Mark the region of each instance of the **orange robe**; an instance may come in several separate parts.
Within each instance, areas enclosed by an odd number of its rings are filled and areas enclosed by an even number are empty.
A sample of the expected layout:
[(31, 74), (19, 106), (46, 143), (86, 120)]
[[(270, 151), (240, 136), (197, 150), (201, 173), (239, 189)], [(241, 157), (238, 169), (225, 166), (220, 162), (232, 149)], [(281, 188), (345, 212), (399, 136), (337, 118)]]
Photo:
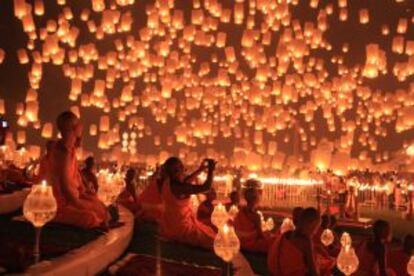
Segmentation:
[(253, 221), (247, 215), (243, 209), (238, 212), (238, 213), (235, 219), (234, 224), (235, 230), (240, 240), (241, 248), (248, 251), (259, 252), (267, 253), (270, 246), (275, 238), (275, 236), (269, 232), (263, 233), (264, 237), (260, 236), (256, 227)]
[[(359, 261), (359, 265), (357, 273), (357, 275), (365, 276), (371, 276), (371, 275), (375, 276), (379, 275), (379, 268), (378, 263), (375, 256), (374, 255), (368, 247), (368, 242), (364, 242), (360, 247), (357, 252), (357, 254)], [(392, 276), (396, 275), (393, 270), (389, 268), (389, 265), (387, 268), (387, 274), (388, 276)], [(389, 258), (389, 254), (386, 253), (386, 258), (387, 258), (386, 262), (388, 266), (389, 262), (387, 261)]]
[(279, 229), (275, 234), (275, 238), (269, 248), (267, 257), (267, 261), (268, 269), (271, 275), (276, 275), (276, 262), (277, 250), (276, 248), (278, 243), (279, 243), (282, 236), (282, 235)]
[(156, 178), (155, 177), (151, 179), (149, 184), (142, 192), (138, 197), (138, 201), (140, 205), (140, 209), (139, 218), (145, 221), (156, 222), (160, 222), (164, 211), (164, 205), (162, 199), (161, 194), (158, 189)]
[(138, 205), (137, 201), (136, 203), (132, 195), (126, 190), (124, 190), (119, 196), (117, 200), (118, 203), (122, 205), (129, 210), (136, 216), (139, 216), (141, 213), (141, 209), (140, 205)]
[(207, 248), (212, 248), (215, 236), (215, 232), (209, 227), (198, 221), (191, 207), (191, 200), (189, 197), (184, 199), (178, 199), (171, 191), (169, 181), (165, 181), (162, 187), (162, 196), (165, 206), (165, 210), (162, 217), (160, 225), (161, 235), (168, 239), (196, 246)]
[(51, 149), (50, 155), (48, 156), (49, 160), (41, 161), (46, 164), (45, 175), (46, 180), (52, 185), (54, 195), (56, 199), (58, 208), (56, 216), (54, 220), (56, 222), (80, 227), (88, 229), (100, 226), (107, 218), (107, 211), (105, 207), (96, 197), (86, 196), (78, 166), (74, 152), (68, 153), (70, 158), (68, 171), (77, 192), (78, 200), (86, 207), (82, 208), (75, 206), (67, 200), (63, 189), (61, 180), (62, 160), (62, 156), (64, 149), (60, 143), (55, 143)]
[(389, 263), (389, 265), (396, 275), (401, 276), (409, 276), (408, 272), (407, 271), (407, 265), (409, 261), (411, 256), (407, 254), (404, 250), (400, 248), (401, 249), (394, 250), (390, 252)]
[(271, 250), (272, 253), (271, 260), (268, 260), (269, 270), (271, 273), (271, 275), (284, 276), (305, 276), (308, 271), (305, 261), (305, 257), (301, 250), (294, 245), (294, 243), (286, 238), (286, 233), (277, 238)]
[(207, 204), (207, 201), (203, 201), (199, 206), (197, 212), (197, 219), (201, 222), (213, 228), (214, 230), (214, 226), (212, 225), (211, 218), (212, 213), (214, 209), (214, 207), (211, 203), (211, 206)]

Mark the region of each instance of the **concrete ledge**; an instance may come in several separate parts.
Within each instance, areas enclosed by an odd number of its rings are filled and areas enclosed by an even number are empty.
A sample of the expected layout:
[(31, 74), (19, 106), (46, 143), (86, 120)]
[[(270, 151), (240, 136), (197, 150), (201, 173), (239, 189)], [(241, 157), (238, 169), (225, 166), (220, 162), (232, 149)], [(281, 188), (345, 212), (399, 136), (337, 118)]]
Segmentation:
[(109, 265), (122, 255), (130, 243), (133, 233), (134, 221), (134, 217), (131, 212), (121, 206), (119, 207), (120, 219), (125, 225), (111, 230), (107, 233), (95, 240), (81, 247), (55, 259), (43, 261), (30, 267), (25, 273), (25, 275), (40, 275), (81, 276), (94, 275), (104, 270)]

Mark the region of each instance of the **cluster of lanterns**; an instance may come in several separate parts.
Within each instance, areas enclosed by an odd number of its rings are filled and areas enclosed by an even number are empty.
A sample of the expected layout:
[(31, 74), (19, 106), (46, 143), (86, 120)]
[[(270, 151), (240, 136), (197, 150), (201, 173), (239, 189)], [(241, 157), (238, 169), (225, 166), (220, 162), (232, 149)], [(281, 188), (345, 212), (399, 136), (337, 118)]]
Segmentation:
[[(137, 139), (152, 137), (155, 146), (180, 144), (184, 150), (178, 153), (188, 164), (198, 160), (195, 147), (205, 145), (212, 148), (219, 139), (233, 138), (241, 142), (231, 153), (215, 152), (213, 158), (231, 163), (239, 162), (253, 170), (276, 168), (286, 165), (299, 167), (302, 160), (289, 159), (278, 146), (293, 141), (316, 168), (326, 169), (333, 165), (342, 173), (355, 166), (368, 167), (374, 163), (387, 161), (391, 154), (377, 142), (389, 134), (396, 135), (414, 126), (413, 100), (414, 86), (407, 81), (414, 75), (414, 41), (409, 37), (414, 19), (401, 8), (395, 19), (398, 23), (395, 29), (385, 22), (378, 31), (369, 23), (376, 7), (355, 9), (350, 1), (340, 0), (335, 3), (322, 3), (316, 0), (310, 1), (309, 6), (297, 0), (244, 1), (238, 0), (228, 5), (215, 1), (204, 2), (193, 0), (188, 8), (182, 9), (172, 0), (158, 0), (145, 5), (141, 1), (119, 0), (108, 3), (102, 0), (92, 0), (79, 8), (64, 0), (57, 1), (59, 13), (51, 16), (43, 0), (37, 0), (30, 4), (24, 0), (14, 0), (14, 12), (28, 38), (26, 46), (16, 50), (19, 63), (28, 67), (29, 87), (24, 101), (16, 105), (17, 124), (22, 128), (16, 138), (23, 142), (27, 127), (41, 131), (41, 137), (51, 138), (57, 135), (49, 121), (42, 122), (39, 117), (42, 78), (47, 74), (44, 68), (49, 64), (61, 68), (64, 77), (69, 79), (71, 84), (67, 92), (72, 111), (81, 116), (84, 109), (97, 108), (101, 114), (99, 125), (94, 123), (89, 126), (89, 136), (97, 136), (99, 148), (104, 151), (113, 150), (116, 159), (126, 151), (135, 154), (134, 140), (120, 139), (124, 129), (139, 121)], [(342, 24), (355, 19), (349, 15), (357, 9), (357, 24), (379, 34), (380, 39), (361, 46), (365, 51), (365, 60), (350, 66), (347, 57), (354, 46), (346, 42), (336, 49), (328, 34), (331, 25)], [(162, 136), (154, 135), (154, 129), (145, 123), (140, 110), (148, 110), (155, 122), (164, 126), (172, 122), (175, 128)], [(382, 91), (373, 86), (372, 79), (378, 79), (385, 75), (394, 77), (399, 81), (396, 91)], [(299, 8), (315, 15), (313, 19), (301, 20), (293, 11)], [(0, 63), (12, 55), (0, 49)], [(5, 102), (0, 98), (0, 115), (5, 113)], [(315, 135), (326, 122), (327, 133)], [(350, 152), (356, 148), (359, 156), (351, 159)], [(145, 10), (145, 16), (136, 16), (136, 10)], [(274, 137), (284, 137), (283, 142), (275, 141)], [(331, 137), (327, 148), (325, 137)], [(118, 119), (112, 125), (110, 117)], [(386, 126), (395, 124), (395, 130)]]

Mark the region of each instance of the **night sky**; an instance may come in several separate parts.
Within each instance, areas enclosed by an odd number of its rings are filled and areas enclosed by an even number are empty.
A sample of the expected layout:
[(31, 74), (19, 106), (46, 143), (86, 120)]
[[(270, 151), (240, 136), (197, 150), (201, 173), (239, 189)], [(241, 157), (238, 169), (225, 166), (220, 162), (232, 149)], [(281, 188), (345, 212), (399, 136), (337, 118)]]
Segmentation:
[[(365, 46), (370, 43), (379, 43), (382, 50), (386, 51), (388, 73), (372, 80), (364, 79), (364, 85), (369, 86), (372, 91), (380, 90), (384, 92), (393, 93), (399, 89), (410, 90), (414, 94), (413, 74), (403, 81), (399, 81), (392, 73), (395, 62), (407, 62), (408, 58), (391, 52), (391, 45), (399, 19), (403, 17), (408, 19), (408, 28), (404, 36), (407, 40), (414, 40), (414, 0), (407, 0), (401, 3), (391, 0), (348, 0), (348, 19), (344, 22), (338, 21), (338, 12), (337, 1), (326, 1), (320, 0), (316, 9), (309, 7), (309, 1), (300, 1), (300, 5), (290, 6), (292, 20), (299, 20), (302, 27), (305, 21), (316, 21), (320, 9), (331, 3), (335, 12), (328, 19), (328, 29), (322, 37), (332, 45), (332, 51), (318, 49), (310, 50), (310, 56), (322, 59), (330, 79), (337, 77), (338, 65), (331, 63), (332, 56), (343, 56), (343, 65), (348, 68), (365, 64)], [(18, 129), (15, 113), (16, 103), (25, 101), (26, 93), (30, 85), (27, 76), (31, 66), (32, 58), (29, 64), (20, 65), (17, 58), (17, 49), (26, 47), (27, 35), (23, 31), (21, 21), (14, 16), (12, 0), (1, 0), (0, 5), (0, 46), (6, 53), (6, 58), (0, 66), (0, 97), (5, 100), (7, 111), (5, 117), (10, 121), (13, 130)], [(61, 66), (50, 64), (43, 64), (43, 75), (38, 92), (40, 108), (39, 118), (41, 122), (53, 122), (59, 113), (79, 103), (68, 100), (70, 88), (70, 80), (63, 75)], [(80, 20), (79, 16), (83, 8), (91, 8), (91, 1), (75, 1), (67, 0), (67, 6), (71, 7), (74, 17), (70, 24), (79, 27), (80, 33), (75, 48), (87, 43), (96, 43), (100, 54), (114, 49), (113, 41), (117, 38), (124, 39), (129, 35), (137, 36), (138, 32), (147, 23), (146, 5), (152, 5), (154, 1), (137, 1), (131, 6), (117, 8), (122, 11), (130, 10), (133, 17), (132, 32), (107, 36), (99, 42), (87, 31), (86, 24)], [(151, 134), (138, 140), (138, 153), (156, 154), (161, 150), (167, 150), (172, 153), (186, 146), (180, 143), (175, 143), (171, 146), (166, 145), (167, 136), (175, 136), (174, 131), (180, 123), (174, 118), (169, 118), (166, 124), (157, 123), (148, 107), (138, 106), (136, 114), (145, 118), (145, 125), (151, 129)], [(225, 24), (220, 23), (218, 30), (227, 33), (227, 45), (233, 45), (242, 69), (248, 78), (254, 78), (255, 70), (251, 69), (241, 56), (242, 49), (240, 43), (245, 25)], [(411, 141), (414, 136), (414, 130), (409, 130), (399, 134), (395, 132), (395, 120), (383, 126), (389, 130), (386, 137), (374, 136), (378, 144), (378, 152), (394, 151), (402, 147), (403, 141)], [(87, 149), (98, 153), (97, 138), (87, 135), (90, 124), (99, 124), (99, 116), (105, 113), (96, 107), (81, 108), (81, 117), (85, 126), (85, 139), (84, 144)], [(240, 145), (241, 141), (232, 135), (226, 138), (219, 133), (212, 145), (205, 145), (199, 141), (191, 149), (202, 153), (207, 148), (212, 148), (229, 156), (236, 145)], [(219, 61), (225, 58), (223, 49), (211, 47), (203, 47), (192, 45), (191, 54), (198, 61), (192, 64), (193, 71), (197, 72), (202, 62), (210, 62), (213, 54), (217, 54)], [(295, 150), (292, 141), (294, 134), (292, 126), (286, 129), (277, 131), (275, 135), (264, 133), (264, 141), (276, 140), (280, 151), (290, 154)], [(335, 132), (329, 132), (320, 107), (315, 113), (313, 122), (316, 126), (316, 131), (309, 134), (319, 141), (323, 136), (334, 142), (341, 136), (339, 126)], [(33, 16), (37, 29), (46, 24), (47, 19), (56, 19), (62, 8), (53, 0), (45, 0), (45, 16)], [(174, 9), (183, 9), (186, 24), (190, 24), (192, 1), (175, 1)], [(271, 34), (271, 43), (265, 50), (267, 56), (274, 56), (281, 32), (276, 31)], [(338, 125), (340, 116), (345, 116), (347, 120), (354, 120), (357, 116), (357, 103), (363, 99), (355, 97), (353, 108), (340, 115), (335, 115)], [(43, 145), (44, 141), (40, 136), (40, 130), (35, 130), (28, 126), (28, 142)], [(93, 80), (83, 84), (83, 92), (90, 93), (93, 89), (95, 78), (105, 78), (105, 73), (96, 69)], [(357, 128), (351, 153), (355, 158), (364, 148), (356, 140), (361, 130)], [(109, 99), (119, 96), (122, 86), (121, 82), (117, 81), (113, 89), (105, 91)], [(142, 77), (137, 79), (133, 95), (142, 97), (145, 86)], [(364, 25), (359, 23), (359, 12), (360, 8), (367, 8), (369, 12), (369, 23)], [(201, 110), (187, 112), (185, 120), (188, 124), (193, 118), (200, 118)], [(289, 108), (298, 110), (309, 98), (303, 97), (296, 103), (289, 104)], [(118, 122), (118, 113), (113, 108), (109, 113), (112, 126)], [(297, 116), (298, 124), (308, 133), (309, 125), (301, 116)], [(183, 91), (174, 93), (178, 106), (184, 105)], [(383, 36), (380, 29), (384, 23), (390, 27), (390, 35)], [(241, 120), (239, 126), (243, 131), (249, 131), (252, 138), (254, 132)], [(161, 136), (161, 146), (154, 145), (154, 135)], [(232, 7), (233, 1), (219, 1), (223, 7)], [(101, 14), (92, 12), (90, 17), (99, 22)], [(260, 29), (261, 15), (257, 12), (256, 21), (256, 28)], [(349, 45), (349, 51), (345, 54), (340, 51), (345, 43)], [(299, 149), (305, 158), (309, 158), (309, 150)], [(257, 115), (267, 111), (260, 106), (255, 109)], [(41, 49), (42, 41), (35, 40), (36, 49)], [(212, 65), (211, 77), (216, 75), (217, 69)], [(126, 130), (128, 124), (120, 123), (121, 129)], [(247, 6), (250, 1), (245, 1), (245, 13), (247, 13)], [(282, 83), (287, 79), (283, 76), (279, 78)], [(289, 142), (284, 142), (285, 137), (290, 137)], [(271, 108), (279, 103), (271, 102)], [(294, 72), (290, 67), (288, 74)], [(106, 1), (108, 7), (111, 1)], [(226, 92), (229, 98), (231, 93)], [(61, 47), (68, 49), (67, 45)]]

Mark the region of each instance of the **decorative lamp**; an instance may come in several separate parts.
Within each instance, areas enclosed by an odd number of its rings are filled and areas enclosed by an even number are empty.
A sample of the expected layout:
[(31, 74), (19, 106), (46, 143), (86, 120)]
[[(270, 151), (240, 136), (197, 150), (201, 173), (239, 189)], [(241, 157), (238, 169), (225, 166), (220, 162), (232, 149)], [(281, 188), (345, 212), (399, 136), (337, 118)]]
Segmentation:
[(229, 210), (228, 213), (229, 218), (230, 220), (234, 220), (237, 215), (239, 211), (238, 207), (236, 205), (232, 205)]
[(350, 235), (348, 234), (350, 233), (344, 232), (341, 237), (340, 241), (343, 248), (350, 248), (352, 245), (352, 240)]
[(34, 254), (35, 263), (39, 262), (40, 256), (40, 235), (41, 229), (46, 223), (50, 221), (55, 217), (57, 210), (57, 204), (55, 199), (53, 195), (52, 187), (47, 185), (46, 181), (42, 181), (41, 185), (36, 185), (32, 186), (32, 188), (23, 205), (23, 213), (25, 218), (32, 223), (35, 228), (36, 232), (36, 237), (34, 251), (33, 256)]
[(240, 250), (240, 242), (235, 232), (234, 227), (224, 224), (219, 230), (214, 241), (214, 253), (227, 263), (227, 275), (230, 275), (230, 263), (234, 256), (238, 254)]
[(217, 205), (216, 205), (212, 213), (211, 217), (211, 221), (213, 225), (214, 225), (219, 229), (223, 227), (227, 222), (229, 218), (229, 217), (225, 208), (225, 206), (220, 203)]
[(328, 246), (332, 244), (334, 240), (334, 236), (331, 230), (327, 228), (327, 229), (324, 230), (321, 235), (321, 241), (324, 246)]
[(285, 218), (283, 221), (281, 226), (280, 229), (281, 234), (284, 234), (286, 232), (295, 230), (295, 226), (293, 222), (290, 218)]
[(359, 261), (357, 256), (354, 250), (354, 248), (350, 247), (348, 248), (343, 246), (337, 258), (337, 266), (340, 271), (346, 275), (350, 275), (354, 273), (358, 268), (359, 264)]

